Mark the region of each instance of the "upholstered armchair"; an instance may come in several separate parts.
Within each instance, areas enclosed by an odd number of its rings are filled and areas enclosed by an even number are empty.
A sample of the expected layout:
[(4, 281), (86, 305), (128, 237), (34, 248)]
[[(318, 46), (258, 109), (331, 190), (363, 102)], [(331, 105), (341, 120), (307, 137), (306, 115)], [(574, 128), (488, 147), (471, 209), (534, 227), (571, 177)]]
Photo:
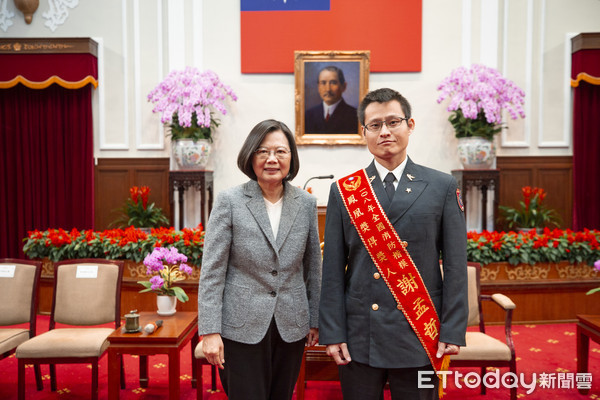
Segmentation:
[[(468, 291), (469, 313), (468, 326), (478, 326), (480, 330), (466, 332), (466, 346), (462, 347), (458, 355), (452, 355), (450, 367), (479, 367), (481, 376), (485, 375), (487, 367), (508, 367), (511, 373), (516, 374), (516, 360), (511, 328), (513, 311), (516, 306), (509, 298), (501, 294), (482, 295), (480, 288), (480, 274), (481, 268), (478, 263), (468, 263)], [(505, 342), (501, 341), (486, 334), (482, 310), (482, 301), (491, 301), (505, 310)], [(517, 398), (516, 388), (512, 387), (510, 391), (512, 400)], [(481, 393), (485, 394), (486, 390), (485, 385), (481, 385)]]
[(202, 341), (200, 341), (193, 350), (194, 361), (196, 364), (196, 378), (197, 400), (203, 400), (203, 396), (204, 394), (202, 388), (203, 375), (202, 366), (205, 365), (211, 365), (211, 392), (217, 392), (216, 383), (216, 367), (212, 365), (207, 361), (205, 356), (202, 350)]
[[(0, 279), (0, 359), (6, 358), (15, 352), (18, 345), (36, 336), (37, 305), (38, 289), (41, 271), (41, 262), (17, 259), (0, 259), (1, 274)], [(36, 365), (34, 369), (38, 391), (42, 389), (42, 384), (40, 366)], [(29, 328), (13, 327), (13, 325), (29, 324)]]
[[(107, 338), (120, 324), (120, 298), (123, 269), (123, 261), (96, 259), (65, 260), (55, 264), (54, 292), (49, 326), (49, 330), (19, 345), (16, 350), (16, 356), (18, 360), (18, 399), (25, 400), (25, 364), (50, 364), (51, 390), (55, 392), (57, 387), (55, 364), (74, 363), (92, 363), (92, 390), (90, 398), (97, 399), (98, 393), (98, 362), (108, 346)], [(108, 323), (115, 323), (110, 327), (98, 327)]]

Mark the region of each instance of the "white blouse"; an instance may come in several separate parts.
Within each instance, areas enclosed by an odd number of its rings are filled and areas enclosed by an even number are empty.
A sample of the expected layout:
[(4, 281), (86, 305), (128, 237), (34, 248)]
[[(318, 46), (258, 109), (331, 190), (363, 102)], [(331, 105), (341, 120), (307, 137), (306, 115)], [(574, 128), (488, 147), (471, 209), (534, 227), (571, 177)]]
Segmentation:
[(267, 212), (273, 232), (274, 238), (277, 238), (278, 229), (280, 221), (282, 210), (283, 201), (283, 197), (276, 202), (272, 204), (268, 199), (264, 199), (266, 207)]

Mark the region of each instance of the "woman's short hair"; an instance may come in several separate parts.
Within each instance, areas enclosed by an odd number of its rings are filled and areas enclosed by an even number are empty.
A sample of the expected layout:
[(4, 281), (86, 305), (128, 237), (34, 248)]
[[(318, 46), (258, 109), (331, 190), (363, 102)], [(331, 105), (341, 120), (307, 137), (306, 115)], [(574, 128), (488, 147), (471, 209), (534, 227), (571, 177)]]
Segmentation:
[(252, 163), (255, 152), (268, 134), (275, 131), (282, 131), (288, 140), (291, 153), (290, 169), (288, 174), (283, 180), (292, 180), (297, 175), (299, 168), (299, 159), (294, 136), (288, 127), (282, 122), (273, 119), (269, 119), (258, 123), (250, 132), (245, 141), (238, 155), (237, 163), (240, 170), (252, 180), (258, 180), (254, 171)]

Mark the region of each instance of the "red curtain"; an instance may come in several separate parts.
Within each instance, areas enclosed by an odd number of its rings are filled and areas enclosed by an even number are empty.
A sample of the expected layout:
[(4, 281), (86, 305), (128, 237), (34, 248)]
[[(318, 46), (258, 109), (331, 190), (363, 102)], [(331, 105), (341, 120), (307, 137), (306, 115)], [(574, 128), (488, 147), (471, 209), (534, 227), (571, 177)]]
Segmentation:
[(600, 229), (600, 207), (598, 207), (600, 196), (600, 76), (600, 50), (585, 49), (572, 54), (572, 86), (574, 86), (573, 137), (573, 175), (574, 191), (573, 230), (592, 229)]
[(91, 84), (79, 89), (67, 89), (55, 84), (43, 90), (34, 90), (19, 84), (11, 88), (0, 90), (0, 145), (2, 152), (0, 159), (0, 257), (23, 257), (22, 246), (28, 231), (33, 229), (64, 228), (93, 229), (94, 214), (93, 193), (94, 186), (93, 135), (91, 93)]

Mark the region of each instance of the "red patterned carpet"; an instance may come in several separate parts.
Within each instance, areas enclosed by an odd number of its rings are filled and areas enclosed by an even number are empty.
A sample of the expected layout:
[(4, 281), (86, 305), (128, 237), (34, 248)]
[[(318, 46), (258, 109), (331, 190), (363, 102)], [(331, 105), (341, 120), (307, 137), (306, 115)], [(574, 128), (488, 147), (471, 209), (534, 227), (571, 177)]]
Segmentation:
[[(513, 330), (517, 356), (517, 372), (524, 374), (526, 384), (531, 384), (533, 372), (537, 374), (537, 386), (529, 395), (523, 387), (518, 388), (518, 398), (551, 400), (558, 399), (600, 399), (600, 345), (592, 342), (590, 346), (590, 370), (592, 374), (591, 390), (588, 395), (580, 395), (576, 388), (575, 376), (576, 370), (576, 347), (575, 324), (555, 324), (551, 325), (516, 325)], [(27, 384), (26, 394), (28, 399), (89, 399), (91, 375), (90, 367), (85, 365), (57, 365), (58, 392), (50, 392), (48, 366), (42, 366), (44, 390), (40, 392), (36, 391), (33, 369), (29, 367), (26, 372)], [(137, 381), (138, 375), (137, 357), (125, 356), (127, 388), (121, 391), (121, 399), (164, 399), (168, 397), (167, 368), (168, 364), (166, 356), (150, 356), (149, 370), (150, 382), (148, 389), (141, 389)], [(444, 399), (492, 400), (509, 399), (509, 388), (488, 389), (487, 395), (483, 396), (479, 394), (479, 389), (465, 387), (464, 381), (460, 381), (461, 389), (455, 386), (452, 375)], [(13, 356), (0, 361), (0, 399), (16, 399), (17, 385), (17, 360)], [(331, 400), (342, 400), (338, 382), (314, 382), (307, 383), (305, 399), (310, 400), (324, 399)], [(190, 349), (188, 344), (182, 354), (181, 377), (181, 399), (195, 399), (196, 393), (190, 384), (191, 374)], [(99, 382), (99, 399), (107, 399), (107, 363), (106, 356), (101, 359)], [(487, 332), (498, 339), (503, 339), (503, 326), (489, 326)], [(207, 391), (210, 387), (210, 367), (204, 367), (203, 390)], [(212, 393), (205, 392), (205, 400), (221, 400), (227, 398), (222, 392)], [(48, 326), (48, 316), (39, 316), (39, 332), (46, 330)], [(477, 372), (477, 369), (451, 368), (453, 373), (457, 371), (462, 373)], [(542, 372), (547, 374), (548, 387), (540, 388)], [(508, 369), (499, 369), (500, 374), (507, 373)], [(384, 399), (391, 399), (388, 392)], [(558, 388), (565, 385), (574, 388)]]

